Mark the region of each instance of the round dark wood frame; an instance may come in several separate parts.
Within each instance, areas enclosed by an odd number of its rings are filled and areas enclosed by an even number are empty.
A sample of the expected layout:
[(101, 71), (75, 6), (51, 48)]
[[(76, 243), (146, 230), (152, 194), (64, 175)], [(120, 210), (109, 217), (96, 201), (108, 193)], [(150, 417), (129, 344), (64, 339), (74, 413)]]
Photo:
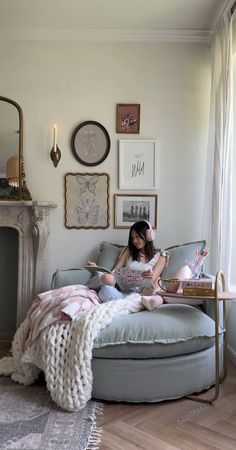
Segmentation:
[[(82, 164), (88, 166), (95, 166), (101, 164), (107, 157), (109, 153), (110, 149), (110, 138), (108, 133), (104, 126), (98, 122), (94, 121), (85, 121), (76, 127), (72, 135), (71, 140), (71, 145), (73, 154), (76, 159)], [(104, 153), (102, 157), (97, 161), (92, 163), (88, 162), (85, 162), (78, 154), (78, 147), (76, 150), (75, 142), (75, 138), (80, 129), (88, 125), (92, 125), (96, 126), (102, 130), (106, 140), (106, 148), (104, 149)]]

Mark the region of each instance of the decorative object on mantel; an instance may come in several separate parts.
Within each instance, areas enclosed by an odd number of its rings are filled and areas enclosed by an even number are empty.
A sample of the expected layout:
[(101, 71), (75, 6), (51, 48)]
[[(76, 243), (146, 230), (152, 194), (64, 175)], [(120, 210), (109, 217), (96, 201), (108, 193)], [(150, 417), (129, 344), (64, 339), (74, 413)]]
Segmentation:
[[(20, 105), (13, 100), (6, 97), (0, 96), (0, 200), (21, 201), (31, 200), (31, 196), (27, 187), (25, 179), (23, 149), (23, 114)], [(14, 179), (11, 178), (14, 171)]]
[(53, 162), (54, 166), (54, 167), (58, 167), (57, 166), (61, 158), (61, 152), (57, 144), (57, 126), (55, 123), (54, 128), (54, 138), (53, 147), (50, 153), (50, 156)]
[(15, 156), (11, 156), (7, 161), (6, 168), (6, 177), (9, 185), (15, 187), (15, 188), (19, 188), (19, 159), (18, 155), (13, 155)]
[(83, 228), (104, 229), (109, 227), (109, 220), (110, 216), (109, 205), (109, 198), (110, 178), (107, 173), (67, 173), (65, 176), (65, 226), (68, 228)]
[(74, 131), (72, 135), (71, 141), (71, 145), (73, 154), (78, 161), (82, 164), (88, 166), (95, 166), (101, 164), (107, 157), (109, 153), (110, 147), (110, 139), (109, 135), (107, 131), (103, 125), (95, 121), (86, 121), (77, 126)]
[(134, 133), (138, 134), (140, 131), (140, 104), (117, 104), (116, 119), (116, 132), (119, 133), (125, 133), (129, 134)]

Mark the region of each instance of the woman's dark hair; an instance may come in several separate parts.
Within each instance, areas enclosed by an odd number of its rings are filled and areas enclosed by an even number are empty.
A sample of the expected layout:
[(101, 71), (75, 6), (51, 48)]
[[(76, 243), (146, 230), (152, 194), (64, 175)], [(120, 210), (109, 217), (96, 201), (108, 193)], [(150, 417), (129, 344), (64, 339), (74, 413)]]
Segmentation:
[(138, 221), (133, 224), (130, 229), (128, 243), (129, 250), (131, 255), (132, 259), (137, 261), (139, 256), (139, 251), (134, 245), (132, 241), (132, 236), (131, 238), (132, 231), (135, 231), (144, 241), (145, 245), (144, 249), (147, 260), (150, 261), (153, 257), (155, 255), (156, 251), (153, 244), (153, 241), (147, 241), (146, 236), (146, 232), (149, 228), (148, 222), (144, 221)]

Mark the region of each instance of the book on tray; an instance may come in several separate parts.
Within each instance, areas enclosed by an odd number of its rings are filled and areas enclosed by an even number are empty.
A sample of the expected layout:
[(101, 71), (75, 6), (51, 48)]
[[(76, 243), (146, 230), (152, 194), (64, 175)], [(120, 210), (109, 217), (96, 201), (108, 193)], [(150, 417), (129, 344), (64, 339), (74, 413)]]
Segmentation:
[(214, 289), (202, 288), (197, 288), (191, 287), (193, 288), (183, 288), (183, 296), (194, 296), (209, 297), (213, 297), (215, 293), (215, 291)]
[(195, 279), (183, 280), (182, 283), (182, 288), (189, 288), (214, 289), (214, 281), (213, 281), (209, 278), (204, 278), (200, 279)]
[(186, 296), (214, 296), (214, 281), (209, 278), (210, 279), (204, 278), (200, 279), (196, 279), (184, 280), (182, 282), (183, 295)]

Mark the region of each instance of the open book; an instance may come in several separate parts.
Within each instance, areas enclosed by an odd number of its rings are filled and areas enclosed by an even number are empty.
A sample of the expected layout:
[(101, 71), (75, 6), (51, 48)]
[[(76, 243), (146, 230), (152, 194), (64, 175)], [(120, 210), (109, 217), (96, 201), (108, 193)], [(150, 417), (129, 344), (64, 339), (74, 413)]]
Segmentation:
[(135, 288), (152, 288), (152, 283), (151, 278), (145, 277), (142, 275), (142, 271), (133, 270), (126, 268), (121, 268), (117, 269), (112, 272), (104, 267), (94, 266), (85, 266), (86, 269), (92, 273), (90, 274), (95, 274), (98, 272), (111, 273), (115, 276), (117, 284), (121, 290), (125, 292)]

